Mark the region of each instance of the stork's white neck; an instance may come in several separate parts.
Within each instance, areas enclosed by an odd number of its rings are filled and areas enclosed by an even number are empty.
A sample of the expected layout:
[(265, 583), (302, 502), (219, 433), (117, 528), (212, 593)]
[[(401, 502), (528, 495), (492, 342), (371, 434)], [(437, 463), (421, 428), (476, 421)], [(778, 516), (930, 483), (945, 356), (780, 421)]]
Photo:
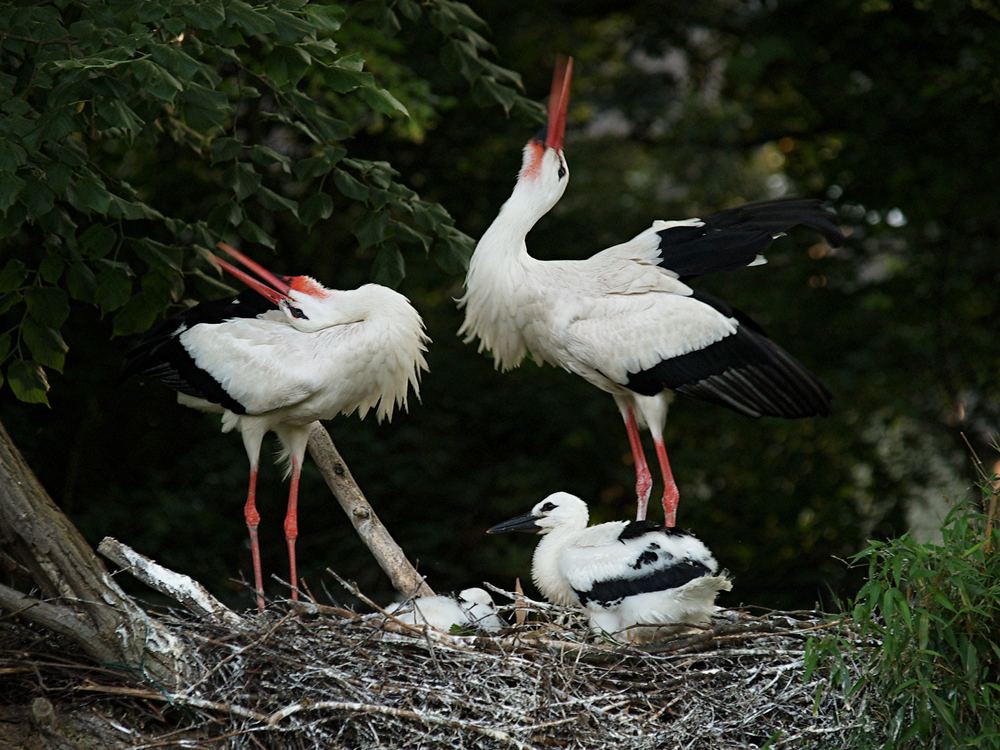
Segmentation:
[(465, 283), (467, 291), (458, 304), (465, 307), (466, 315), (459, 332), (467, 342), (475, 338), (480, 338), (480, 351), (486, 349), (492, 352), (496, 366), (504, 370), (517, 366), (526, 354), (526, 346), (517, 323), (517, 310), (520, 305), (519, 294), (524, 292), (529, 275), (528, 266), (538, 262), (529, 256), (525, 240), (527, 234), (544, 212), (532, 211), (530, 202), (523, 192), (517, 188), (480, 240), (471, 259)]
[(523, 179), (518, 181), (510, 197), (502, 206), (496, 218), (484, 234), (480, 243), (495, 234), (506, 239), (512, 239), (522, 245), (527, 235), (535, 225), (552, 207), (547, 201), (542, 201), (528, 181)]
[(561, 552), (573, 543), (586, 526), (586, 517), (581, 524), (567, 524), (552, 529), (538, 543), (533, 556), (532, 577), (536, 586), (546, 599), (552, 603), (569, 606), (577, 604), (578, 598), (559, 570), (559, 557)]

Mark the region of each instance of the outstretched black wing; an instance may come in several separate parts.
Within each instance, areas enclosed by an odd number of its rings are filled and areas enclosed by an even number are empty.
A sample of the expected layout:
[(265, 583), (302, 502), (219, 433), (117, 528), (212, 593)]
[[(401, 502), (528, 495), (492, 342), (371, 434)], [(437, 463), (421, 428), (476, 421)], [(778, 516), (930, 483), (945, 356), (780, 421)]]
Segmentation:
[(714, 272), (732, 270), (749, 265), (764, 252), (775, 238), (798, 226), (805, 226), (818, 232), (833, 246), (841, 245), (844, 237), (834, 222), (836, 216), (823, 208), (821, 200), (790, 198), (750, 203), (710, 215), (701, 219), (703, 226), (675, 226), (656, 232), (660, 236), (661, 266), (676, 273), (683, 279)]

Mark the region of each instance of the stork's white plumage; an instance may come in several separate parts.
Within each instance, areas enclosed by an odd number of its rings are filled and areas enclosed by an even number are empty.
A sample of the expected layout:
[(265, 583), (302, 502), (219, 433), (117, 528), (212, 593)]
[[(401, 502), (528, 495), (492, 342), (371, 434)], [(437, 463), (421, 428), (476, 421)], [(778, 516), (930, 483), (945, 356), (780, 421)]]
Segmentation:
[(706, 546), (695, 536), (646, 521), (614, 521), (588, 527), (589, 512), (586, 503), (574, 495), (559, 491), (542, 500), (528, 513), (492, 527), (487, 533), (526, 531), (543, 535), (533, 555), (532, 577), (541, 594), (552, 603), (583, 608), (589, 613), (591, 627), (632, 641), (648, 638), (655, 630), (636, 626), (655, 626), (677, 623), (706, 625), (716, 609), (714, 603), (718, 592), (731, 590), (731, 582), (726, 575), (718, 575), (718, 564)]
[(524, 148), (522, 167), (512, 194), (477, 245), (467, 274), (462, 333), (467, 342), (478, 338), (480, 351), (489, 350), (501, 371), (516, 367), (527, 354), (580, 376), (614, 397), (625, 422), (636, 468), (637, 518), (643, 520), (652, 483), (637, 426), (643, 422), (652, 434), (664, 482), (663, 504), (667, 526), (674, 526), (678, 496), (662, 435), (672, 391), (711, 401), (750, 416), (770, 415), (791, 418), (828, 414), (830, 394), (812, 374), (768, 338), (750, 318), (721, 301), (695, 291), (684, 282), (697, 275), (765, 263), (761, 253), (785, 231), (801, 224), (819, 232), (834, 245), (844, 238), (818, 200), (788, 199), (753, 203), (700, 218), (677, 221), (657, 221), (634, 238), (579, 261), (542, 261), (529, 256), (525, 239), (531, 229), (561, 198), (570, 176), (562, 150), (572, 66), (571, 58), (554, 76), (547, 128)]
[(216, 263), (252, 288), (233, 299), (200, 304), (168, 320), (145, 335), (128, 354), (124, 373), (154, 377), (178, 391), (178, 401), (191, 407), (222, 413), (223, 431), (238, 430), (242, 435), (251, 468), (244, 514), (250, 536), (258, 608), (264, 606), (257, 528), (260, 520), (255, 501), (260, 448), (265, 434), (272, 430), (278, 437), (292, 478), (284, 527), (289, 557), (292, 599), (298, 596), (295, 550), (299, 477), (312, 422), (344, 414), (375, 412), (378, 421), (391, 418), (396, 408), (406, 408), (409, 389), (419, 396), (419, 374), (428, 368), (423, 356), (428, 340), (420, 316), (403, 295), (373, 283), (351, 290), (328, 289), (308, 276), (278, 277), (225, 243), (218, 246), (267, 282), (263, 283), (217, 256)]
[(494, 603), (488, 592), (481, 588), (474, 587), (462, 590), (456, 597), (446, 596), (419, 597), (408, 602), (394, 603), (385, 609), (398, 619), (409, 624), (421, 625), (426, 624), (446, 632), (454, 625), (461, 627), (470, 627), (492, 633), (500, 631), (504, 625), (496, 613)]

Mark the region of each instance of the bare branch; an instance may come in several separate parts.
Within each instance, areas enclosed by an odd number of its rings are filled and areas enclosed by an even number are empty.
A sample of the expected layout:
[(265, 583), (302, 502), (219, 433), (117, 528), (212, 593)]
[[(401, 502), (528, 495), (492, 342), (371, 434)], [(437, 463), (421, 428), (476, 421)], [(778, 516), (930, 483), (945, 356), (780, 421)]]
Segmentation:
[(223, 604), (208, 592), (201, 584), (187, 576), (170, 570), (111, 537), (105, 537), (98, 546), (98, 552), (105, 557), (126, 570), (143, 583), (177, 601), (198, 616), (206, 617), (234, 627), (242, 627), (247, 624), (242, 618)]
[(404, 595), (430, 596), (435, 594), (408, 560), (400, 547), (392, 538), (359, 488), (325, 428), (317, 422), (312, 426), (308, 446), (310, 454), (335, 497), (347, 515), (361, 539), (368, 548), (397, 591)]

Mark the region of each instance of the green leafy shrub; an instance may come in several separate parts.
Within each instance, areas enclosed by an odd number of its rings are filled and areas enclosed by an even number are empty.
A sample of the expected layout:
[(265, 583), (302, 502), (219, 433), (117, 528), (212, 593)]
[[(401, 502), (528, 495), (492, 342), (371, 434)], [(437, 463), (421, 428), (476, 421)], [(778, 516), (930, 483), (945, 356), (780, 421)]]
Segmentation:
[(995, 478), (983, 484), (982, 506), (967, 501), (954, 508), (945, 521), (941, 544), (921, 543), (907, 536), (884, 542), (872, 542), (852, 560), (868, 564), (868, 580), (861, 589), (848, 616), (846, 633), (813, 640), (807, 653), (807, 673), (820, 666), (829, 670), (832, 686), (855, 695), (867, 694), (866, 723), (885, 733), (876, 740), (868, 729), (858, 735), (855, 747), (900, 750), (911, 748), (1000, 748), (1000, 559), (996, 546), (998, 495)]

